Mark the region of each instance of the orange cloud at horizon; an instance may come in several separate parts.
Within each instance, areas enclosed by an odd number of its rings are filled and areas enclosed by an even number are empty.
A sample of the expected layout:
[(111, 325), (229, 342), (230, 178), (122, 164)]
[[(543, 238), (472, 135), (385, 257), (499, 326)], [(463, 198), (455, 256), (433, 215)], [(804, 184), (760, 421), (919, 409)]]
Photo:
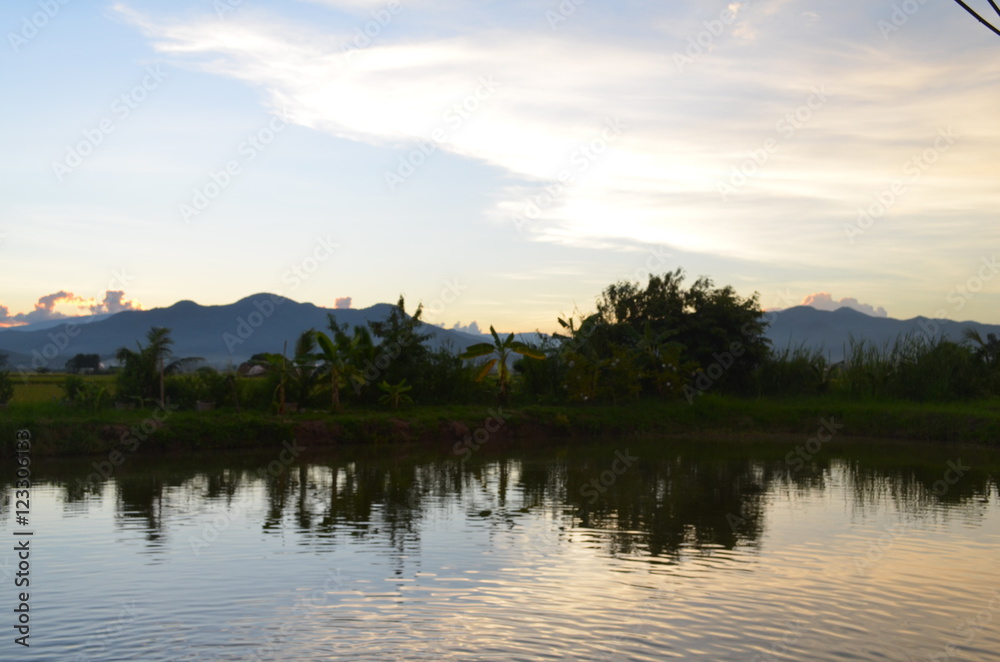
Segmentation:
[[(106, 290), (102, 301), (92, 297), (82, 297), (64, 289), (39, 298), (31, 312), (11, 314), (9, 307), (0, 305), (0, 329), (27, 325), (35, 322), (119, 312), (126, 310), (143, 310), (142, 305), (138, 301), (125, 299), (124, 290)], [(70, 315), (56, 310), (56, 306), (73, 306), (79, 311), (89, 311), (83, 314)]]

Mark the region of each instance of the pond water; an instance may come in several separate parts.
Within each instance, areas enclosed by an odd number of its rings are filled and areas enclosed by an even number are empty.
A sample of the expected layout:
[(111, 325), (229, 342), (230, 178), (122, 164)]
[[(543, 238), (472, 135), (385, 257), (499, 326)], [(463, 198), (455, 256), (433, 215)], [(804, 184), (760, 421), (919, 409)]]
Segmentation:
[(280, 452), (191, 457), (129, 458), (106, 478), (95, 473), (96, 458), (54, 461), (36, 457), (31, 506), (30, 649), (14, 644), (15, 569), (14, 468), (3, 464), (4, 505), (0, 517), (0, 602), (4, 612), (0, 659), (57, 661), (370, 660), (1000, 660), (1000, 453), (975, 448), (850, 441), (794, 454), (804, 439), (759, 442), (693, 441), (541, 442), (513, 447), (485, 446), (463, 461), (447, 445)]

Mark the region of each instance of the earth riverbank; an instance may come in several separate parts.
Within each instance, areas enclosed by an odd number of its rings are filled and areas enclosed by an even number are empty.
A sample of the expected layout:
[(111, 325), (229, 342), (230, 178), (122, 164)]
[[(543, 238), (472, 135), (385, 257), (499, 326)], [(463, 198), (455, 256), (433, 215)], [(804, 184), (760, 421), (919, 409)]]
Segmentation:
[(701, 436), (740, 439), (772, 435), (858, 437), (986, 445), (1000, 448), (1000, 400), (960, 403), (867, 402), (822, 398), (782, 399), (744, 399), (708, 395), (691, 404), (644, 402), (618, 406), (411, 406), (394, 410), (346, 409), (342, 412), (304, 411), (283, 415), (230, 410), (188, 411), (166, 409), (85, 411), (57, 406), (12, 406), (0, 415), (0, 455), (12, 456), (16, 430), (30, 430), (34, 455), (44, 456), (151, 453), (269, 448), (287, 439), (308, 446), (418, 442), (439, 443), (457, 456), (491, 441), (521, 439), (624, 438)]

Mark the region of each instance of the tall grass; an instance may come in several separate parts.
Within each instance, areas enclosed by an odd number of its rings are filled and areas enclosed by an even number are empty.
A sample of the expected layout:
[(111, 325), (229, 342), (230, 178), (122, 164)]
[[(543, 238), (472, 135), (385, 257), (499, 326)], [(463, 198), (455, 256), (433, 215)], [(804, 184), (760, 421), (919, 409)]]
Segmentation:
[(879, 346), (869, 341), (851, 339), (845, 351), (845, 357), (838, 378), (838, 389), (853, 397), (864, 398), (896, 398), (920, 401), (942, 401), (990, 396), (990, 366), (978, 359), (970, 347), (942, 339), (931, 339), (921, 333), (897, 337), (893, 342)]
[(757, 367), (754, 376), (754, 382), (758, 396), (792, 395), (820, 395), (828, 392), (836, 366), (830, 363), (821, 350), (808, 348), (804, 344), (796, 347), (787, 347), (779, 352), (773, 353)]
[(802, 346), (788, 348), (774, 353), (758, 367), (755, 376), (756, 396), (821, 395), (828, 393), (856, 399), (902, 399), (922, 402), (945, 401), (979, 398), (1000, 394), (1000, 367), (984, 359), (971, 346), (940, 339), (931, 339), (921, 334), (910, 334), (881, 345), (865, 340), (850, 339), (841, 362), (832, 364), (820, 351)]

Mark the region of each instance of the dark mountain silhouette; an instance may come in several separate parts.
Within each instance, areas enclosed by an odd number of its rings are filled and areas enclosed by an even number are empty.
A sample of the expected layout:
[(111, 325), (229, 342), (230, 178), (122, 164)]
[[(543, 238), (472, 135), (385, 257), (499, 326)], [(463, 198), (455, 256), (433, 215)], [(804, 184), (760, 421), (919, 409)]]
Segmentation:
[[(339, 323), (352, 327), (366, 325), (369, 320), (385, 320), (394, 306), (380, 303), (365, 309), (329, 309), (266, 293), (259, 293), (228, 305), (202, 306), (186, 299), (169, 307), (138, 311), (123, 311), (95, 321), (87, 318), (54, 326), (49, 322), (13, 329), (0, 330), (0, 354), (9, 354), (8, 365), (13, 370), (63, 369), (67, 360), (78, 353), (98, 353), (106, 363), (112, 363), (117, 348), (144, 343), (146, 334), (153, 325), (171, 328), (176, 357), (201, 356), (214, 366), (238, 365), (254, 354), (264, 352), (281, 352), (287, 341), (289, 354), (298, 335), (308, 328), (327, 330), (327, 313), (332, 313)], [(800, 306), (768, 314), (770, 322), (767, 333), (775, 349), (803, 346), (818, 349), (835, 362), (841, 359), (852, 336), (882, 346), (908, 334), (922, 334), (934, 340), (942, 336), (960, 342), (964, 328), (974, 328), (985, 338), (988, 333), (1000, 334), (1000, 326), (967, 321), (960, 322), (920, 317), (907, 320), (873, 317), (845, 307), (832, 312)], [(426, 324), (423, 329), (432, 336), (428, 343), (432, 348), (445, 347), (457, 352), (488, 338)], [(535, 340), (535, 334), (520, 334), (527, 341)]]
[(869, 341), (880, 347), (892, 343), (901, 336), (919, 335), (931, 340), (943, 337), (956, 342), (961, 342), (964, 328), (976, 329), (984, 339), (989, 332), (1000, 336), (1000, 325), (991, 325), (970, 321), (958, 321), (921, 317), (903, 320), (870, 316), (846, 307), (833, 311), (822, 311), (806, 306), (798, 306), (768, 315), (772, 320), (766, 334), (771, 340), (775, 349), (803, 346), (813, 349), (818, 349), (835, 362), (841, 360), (851, 338)]
[(19, 332), (34, 331), (53, 328), (61, 326), (65, 324), (70, 320), (77, 324), (85, 324), (100, 321), (108, 318), (118, 313), (102, 313), (98, 314), (88, 315), (69, 318), (59, 318), (36, 322), (31, 323), (23, 326), (11, 327), (7, 330)]
[[(137, 342), (144, 343), (147, 331), (154, 326), (171, 328), (176, 357), (200, 356), (213, 366), (238, 365), (254, 354), (264, 352), (281, 352), (286, 341), (290, 355), (296, 339), (305, 329), (328, 330), (327, 315), (331, 312), (339, 323), (350, 327), (366, 325), (369, 320), (385, 320), (394, 306), (388, 304), (378, 304), (362, 310), (325, 308), (262, 292), (228, 305), (202, 306), (190, 300), (180, 301), (170, 307), (136, 311), (123, 311), (102, 320), (81, 324), (66, 323), (53, 327), (0, 330), (0, 353), (10, 353), (9, 365), (18, 371), (44, 368), (62, 370), (67, 360), (78, 353), (98, 353), (105, 363), (111, 363), (117, 348), (124, 346), (135, 347)], [(426, 324), (422, 330), (432, 335), (427, 345), (461, 351), (482, 338)]]

